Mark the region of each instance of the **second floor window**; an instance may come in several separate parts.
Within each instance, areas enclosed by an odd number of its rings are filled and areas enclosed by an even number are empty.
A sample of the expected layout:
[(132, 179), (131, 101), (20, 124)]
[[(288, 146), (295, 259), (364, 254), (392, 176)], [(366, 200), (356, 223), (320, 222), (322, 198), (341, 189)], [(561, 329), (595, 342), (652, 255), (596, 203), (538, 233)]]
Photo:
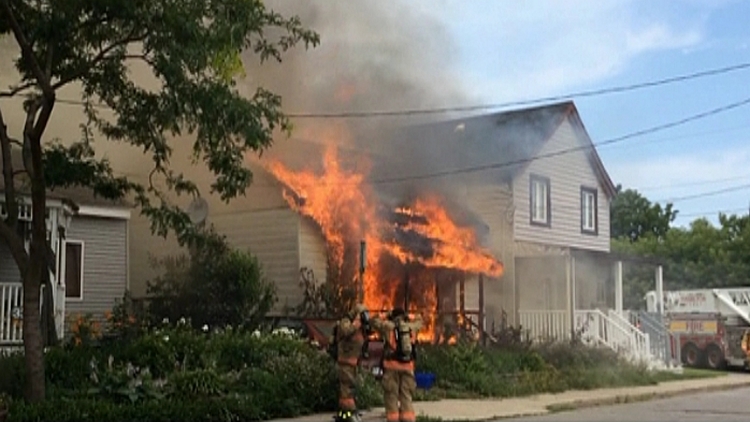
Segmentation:
[(597, 190), (592, 188), (582, 187), (581, 190), (581, 229), (582, 233), (591, 234), (597, 234), (598, 230), (597, 199)]
[(65, 276), (66, 291), (65, 289), (66, 299), (74, 299), (83, 300), (83, 242), (70, 240), (65, 240)]
[(530, 180), (530, 221), (532, 225), (550, 226), (551, 222), (550, 191), (550, 182), (549, 178), (536, 175), (531, 175)]

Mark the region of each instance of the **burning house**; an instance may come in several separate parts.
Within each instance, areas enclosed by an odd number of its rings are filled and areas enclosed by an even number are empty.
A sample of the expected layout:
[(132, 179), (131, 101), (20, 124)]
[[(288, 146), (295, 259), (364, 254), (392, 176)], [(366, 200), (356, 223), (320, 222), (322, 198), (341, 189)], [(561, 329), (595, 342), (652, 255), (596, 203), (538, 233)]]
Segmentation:
[[(504, 321), (529, 327), (544, 325), (542, 331), (557, 330), (561, 335), (570, 331), (574, 308), (614, 307), (613, 272), (607, 257), (609, 250), (609, 201), (615, 190), (584, 129), (574, 103), (565, 103), (383, 131), (378, 154), (364, 153), (341, 142), (297, 143), (303, 150), (261, 161), (266, 174), (274, 180), (287, 212), (297, 214), (306, 233), (297, 235), (300, 245), (295, 250), (303, 251), (302, 241), (317, 236), (320, 242), (314, 254), (299, 255), (298, 265), (315, 266), (318, 280), (337, 280), (338, 285), (356, 287), (360, 281), (359, 263), (360, 242), (366, 243), (365, 271), (361, 276), (366, 306), (375, 310), (407, 305), (411, 310), (431, 315), (430, 328), (424, 336), (439, 337), (438, 316), (457, 313), (482, 330)], [(293, 305), (301, 299), (298, 274), (288, 268), (289, 278), (276, 277), (284, 304)], [(243, 243), (262, 254), (271, 245), (269, 239)], [(219, 222), (227, 233), (235, 230)]]
[[(566, 335), (571, 331), (575, 309), (614, 308), (614, 273), (609, 254), (609, 202), (615, 190), (582, 124), (573, 102), (564, 103), (383, 131), (378, 153), (365, 153), (340, 142), (296, 143), (301, 148), (286, 158), (283, 153), (260, 163), (271, 183), (261, 188), (275, 191), (284, 205), (274, 208), (285, 220), (259, 219), (245, 214), (242, 219), (245, 232), (272, 230), (271, 226), (294, 226), (296, 261), (285, 261), (287, 277), (275, 277), (283, 304), (293, 305), (301, 300), (298, 268), (289, 268), (289, 262), (316, 268), (317, 280), (336, 279), (341, 285), (358, 286), (360, 241), (366, 243), (365, 272), (361, 275), (366, 306), (375, 310), (406, 305), (412, 310), (432, 315), (425, 337), (439, 338), (439, 315), (459, 313), (477, 327), (488, 330), (503, 321), (549, 334)], [(257, 252), (269, 272), (275, 271), (274, 259), (283, 252), (273, 249), (271, 236), (261, 238), (235, 237), (235, 244), (248, 247)], [(216, 219), (217, 228), (230, 235), (238, 230), (238, 221)]]

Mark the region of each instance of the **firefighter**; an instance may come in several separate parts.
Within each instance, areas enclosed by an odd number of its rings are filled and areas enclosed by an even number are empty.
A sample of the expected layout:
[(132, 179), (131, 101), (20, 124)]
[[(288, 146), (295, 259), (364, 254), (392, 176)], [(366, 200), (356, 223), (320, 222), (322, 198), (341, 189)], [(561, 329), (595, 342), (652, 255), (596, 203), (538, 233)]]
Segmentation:
[(416, 389), (415, 370), (416, 348), (415, 341), (417, 332), (422, 326), (422, 318), (418, 316), (410, 322), (404, 310), (396, 308), (390, 312), (387, 319), (372, 319), (372, 327), (378, 331), (384, 340), (382, 384), (383, 388), (387, 422), (416, 422), (416, 417), (412, 402), (412, 397)]
[(356, 305), (345, 317), (339, 320), (335, 328), (331, 344), (330, 352), (336, 361), (339, 380), (339, 411), (335, 419), (339, 421), (360, 421), (354, 396), (354, 391), (356, 384), (357, 370), (369, 330), (369, 316), (366, 309), (363, 305)]
[(746, 362), (750, 360), (750, 330), (745, 330), (745, 331), (742, 337), (741, 344), (741, 348), (744, 353), (745, 353), (746, 357)]

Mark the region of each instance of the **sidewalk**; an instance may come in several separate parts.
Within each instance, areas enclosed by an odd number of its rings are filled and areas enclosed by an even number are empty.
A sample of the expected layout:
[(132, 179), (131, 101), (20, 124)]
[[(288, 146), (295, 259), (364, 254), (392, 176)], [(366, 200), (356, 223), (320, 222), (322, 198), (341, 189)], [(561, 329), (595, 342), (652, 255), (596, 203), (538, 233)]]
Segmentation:
[[(729, 375), (712, 378), (665, 382), (659, 385), (635, 387), (614, 388), (586, 391), (569, 391), (557, 394), (547, 394), (518, 398), (475, 400), (459, 400), (451, 399), (427, 402), (414, 402), (417, 415), (449, 421), (482, 421), (494, 419), (545, 414), (550, 412), (549, 407), (561, 409), (621, 403), (627, 401), (633, 401), (707, 391), (715, 391), (750, 386), (750, 375), (730, 373)], [(274, 422), (332, 422), (332, 413), (323, 415), (314, 415), (288, 420), (278, 420)], [(384, 421), (384, 408), (377, 408), (364, 413), (363, 422)]]

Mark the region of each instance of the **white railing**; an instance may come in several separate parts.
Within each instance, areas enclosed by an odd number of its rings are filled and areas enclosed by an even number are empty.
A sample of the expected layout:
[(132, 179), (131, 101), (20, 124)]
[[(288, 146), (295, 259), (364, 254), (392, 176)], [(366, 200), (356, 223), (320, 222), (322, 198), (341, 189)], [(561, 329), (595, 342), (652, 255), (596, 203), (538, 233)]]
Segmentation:
[(599, 310), (577, 310), (575, 313), (575, 323), (576, 331), (580, 334), (583, 341), (587, 343), (600, 344), (604, 345), (618, 352), (624, 352), (630, 348), (630, 333), (625, 329), (607, 317), (604, 313)]
[(519, 316), (521, 328), (527, 333), (530, 339), (535, 340), (561, 340), (570, 338), (570, 319), (568, 311), (528, 310), (520, 310)]
[(616, 323), (625, 329), (631, 334), (632, 348), (633, 353), (639, 358), (643, 358), (652, 355), (649, 336), (644, 332), (629, 321), (629, 319), (614, 310), (609, 310), (609, 317)]
[(22, 321), (23, 289), (21, 283), (0, 283), (0, 344), (19, 344), (23, 342)]
[(598, 310), (579, 310), (575, 312), (576, 322), (576, 327), (583, 340), (588, 343), (601, 344), (632, 359), (640, 361), (646, 361), (651, 359), (649, 340), (644, 334), (626, 320), (618, 315), (617, 317), (609, 316)]

